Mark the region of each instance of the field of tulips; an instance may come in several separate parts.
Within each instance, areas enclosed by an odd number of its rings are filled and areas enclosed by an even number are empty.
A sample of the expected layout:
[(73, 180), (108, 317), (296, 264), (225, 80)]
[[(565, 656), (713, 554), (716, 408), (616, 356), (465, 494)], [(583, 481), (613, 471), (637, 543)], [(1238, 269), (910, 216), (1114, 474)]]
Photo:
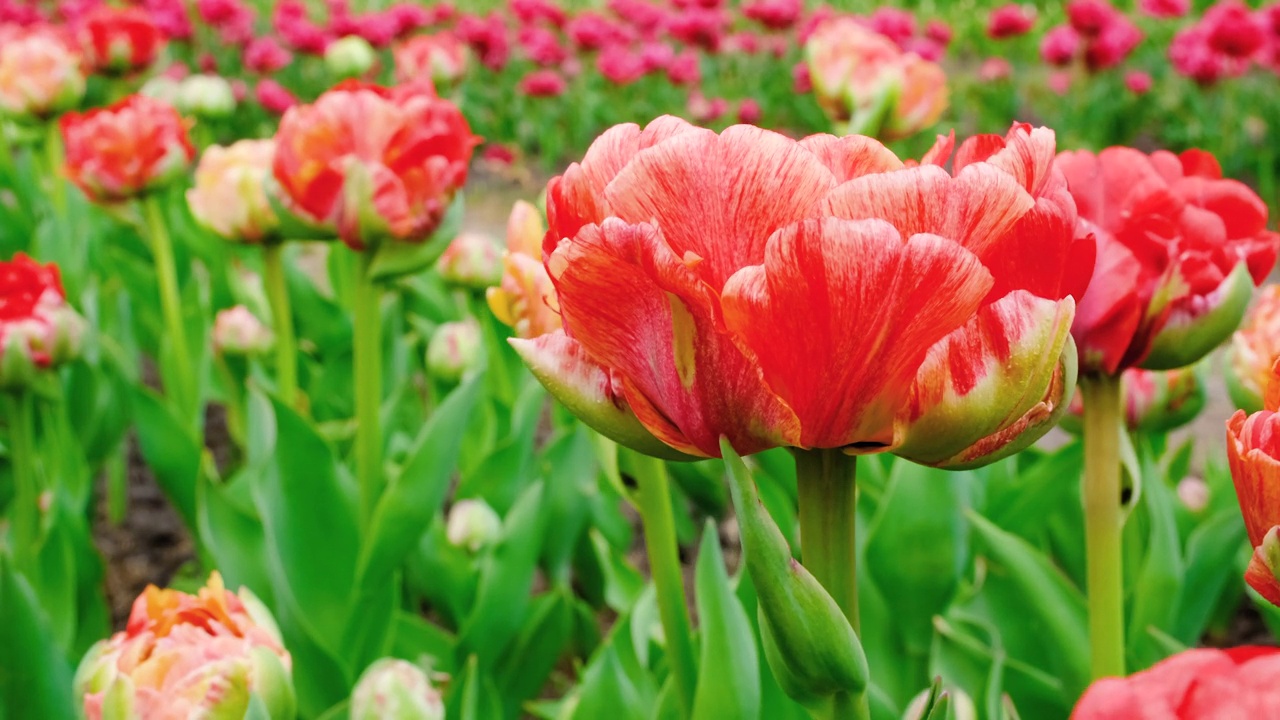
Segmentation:
[(1280, 718), (1280, 284), (1274, 284), (1280, 131), (1280, 1), (1124, 0), (907, 2), (780, 0), (0, 0), (0, 719), (546, 720), (1071, 720)]

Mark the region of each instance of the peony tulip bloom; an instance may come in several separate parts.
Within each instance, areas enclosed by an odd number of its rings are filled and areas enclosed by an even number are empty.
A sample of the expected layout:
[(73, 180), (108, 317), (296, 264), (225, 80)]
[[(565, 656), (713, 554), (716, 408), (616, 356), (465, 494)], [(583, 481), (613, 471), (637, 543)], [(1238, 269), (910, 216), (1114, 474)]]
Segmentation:
[(1200, 24), (1206, 29), (1208, 45), (1215, 51), (1235, 59), (1245, 60), (1253, 56), (1267, 42), (1267, 28), (1263, 20), (1240, 0), (1222, 0), (1207, 10)]
[(1024, 35), (1031, 30), (1034, 25), (1036, 17), (1034, 7), (1025, 7), (1021, 5), (1011, 3), (999, 7), (989, 13), (986, 31), (988, 37), (994, 39), (1004, 39)]
[(259, 697), (271, 717), (292, 717), (295, 708), (290, 655), (282, 646), (279, 632), (265, 606), (244, 588), (237, 595), (226, 590), (217, 571), (196, 596), (150, 586), (135, 601), (125, 630), (89, 649), (76, 674), (74, 687), (88, 720), (100, 720), (105, 717), (165, 720), (195, 717), (243, 717), (250, 706), (250, 695)]
[[(1164, 433), (1193, 421), (1205, 406), (1206, 390), (1197, 365), (1168, 371), (1157, 371), (1132, 368), (1124, 371), (1121, 378), (1125, 426), (1131, 432)], [(1079, 432), (1084, 408), (1081, 393), (1076, 393), (1063, 420), (1063, 427), (1072, 432)]]
[(71, 113), (61, 117), (61, 128), (65, 150), (67, 176), (94, 202), (108, 203), (126, 200), (167, 185), (185, 174), (196, 153), (187, 134), (187, 124), (173, 107), (159, 100), (134, 94), (106, 108), (93, 109), (83, 114)]
[(814, 90), (820, 103), (830, 116), (850, 133), (867, 133), (890, 139), (908, 137), (935, 123), (947, 106), (947, 91), (945, 75), (940, 67), (914, 53), (903, 53), (892, 40), (865, 28), (852, 18), (841, 16), (827, 21), (818, 26), (806, 44), (805, 50)]
[(507, 232), (507, 250), (503, 258), (504, 271), (499, 286), (487, 289), (487, 301), (492, 312), (501, 322), (512, 328), (517, 338), (530, 339), (553, 333), (562, 327), (555, 298), (555, 291), (541, 259), (541, 244), (545, 229), (541, 213), (533, 205), (519, 200), (513, 208), (509, 218)]
[(472, 150), (478, 143), (461, 112), (450, 102), (437, 97), (427, 84), (404, 85), (389, 89), (348, 80), (322, 95), (314, 104), (296, 106), (285, 113), (277, 133), (273, 188), (282, 204), (301, 219), (337, 236), (356, 251), (384, 239), (420, 243), (434, 232), (466, 177)]
[(1021, 448), (1044, 433), (1063, 410), (1074, 384), (1074, 347), (1067, 336), (1075, 301), (1092, 264), (1090, 240), (1074, 238), (1075, 210), (1061, 174), (1053, 168), (1054, 136), (1049, 130), (1016, 125), (1006, 137), (975, 137), (956, 150), (952, 174), (940, 167), (952, 153), (952, 140), (942, 137), (923, 164), (909, 167), (871, 137), (815, 135), (798, 142), (752, 126), (735, 126), (717, 134), (665, 116), (642, 130), (634, 125), (615, 126), (594, 142), (584, 158), (547, 186), (549, 230), (542, 249), (565, 330), (513, 344), (547, 388), (586, 421), (608, 436), (621, 408), (628, 408), (645, 431), (683, 454), (718, 457), (721, 435), (744, 454), (779, 446), (844, 449), (851, 453), (891, 451), (918, 462), (951, 467), (979, 464)]
[(351, 720), (445, 720), (445, 708), (441, 695), (421, 668), (404, 660), (389, 658), (383, 658), (376, 661), (361, 675), (352, 694), (350, 716)]
[(455, 36), (446, 32), (435, 35), (419, 36), (405, 41), (394, 48), (395, 74), (398, 82), (410, 82), (426, 77), (438, 88), (455, 87), (466, 73), (468, 62), (468, 48)]
[(58, 268), (54, 265), (40, 265), (20, 251), (9, 261), (0, 261), (0, 388), (24, 387), (34, 380), (38, 371), (56, 367), (79, 354), (85, 322), (67, 303)]
[(78, 29), (78, 37), (87, 62), (96, 72), (112, 75), (125, 74), (145, 70), (151, 66), (165, 46), (165, 37), (148, 12), (140, 8), (116, 8), (103, 4), (83, 20)]
[(212, 146), (204, 152), (196, 169), (194, 187), (187, 191), (187, 200), (193, 216), (200, 224), (227, 240), (257, 243), (273, 238), (279, 223), (266, 191), (266, 184), (271, 173), (275, 145), (273, 140), (243, 140), (226, 147)]
[(1260, 291), (1255, 305), (1244, 325), (1234, 333), (1228, 355), (1228, 371), (1225, 375), (1229, 392), (1236, 405), (1247, 412), (1255, 412), (1263, 409), (1263, 396), (1272, 376), (1272, 366), (1280, 356), (1280, 285), (1267, 285)]
[(1278, 360), (1272, 370), (1264, 401), (1264, 410), (1251, 414), (1239, 409), (1227, 423), (1227, 452), (1230, 468), (1249, 539), (1254, 551), (1245, 575), (1246, 582), (1273, 605), (1280, 605), (1280, 491), (1280, 431), (1280, 364)]
[(1272, 647), (1238, 647), (1225, 650), (1206, 648), (1188, 650), (1163, 660), (1150, 668), (1126, 678), (1104, 678), (1091, 685), (1072, 711), (1071, 720), (1135, 720), (1142, 718), (1177, 720), (1197, 720), (1203, 718), (1268, 718), (1280, 704), (1280, 649)]
[(78, 52), (57, 33), (48, 28), (36, 27), (0, 36), (0, 116), (8, 116), (16, 119), (41, 121), (78, 106), (86, 88), (86, 81)]
[(1280, 237), (1266, 230), (1267, 207), (1247, 186), (1224, 178), (1214, 157), (1200, 150), (1190, 150), (1179, 156), (1161, 150), (1148, 156), (1134, 149), (1115, 147), (1095, 155), (1086, 151), (1063, 152), (1057, 160), (1079, 209), (1081, 234), (1093, 233), (1098, 242), (1098, 259), (1089, 291), (1079, 303), (1072, 332), (1080, 349), (1081, 371), (1114, 375), (1126, 368), (1172, 369), (1192, 364), (1226, 339), (1241, 321), (1255, 285), (1265, 277), (1275, 263)]

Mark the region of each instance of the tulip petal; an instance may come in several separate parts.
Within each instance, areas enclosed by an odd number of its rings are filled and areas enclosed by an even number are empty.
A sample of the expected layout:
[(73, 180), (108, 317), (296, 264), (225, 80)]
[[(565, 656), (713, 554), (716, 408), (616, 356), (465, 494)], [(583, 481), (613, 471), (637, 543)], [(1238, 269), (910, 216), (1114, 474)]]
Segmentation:
[(932, 347), (916, 377), (909, 401), (899, 415), (899, 434), (904, 440), (894, 453), (921, 464), (951, 467), (985, 464), (1005, 456), (1035, 441), (1056, 424), (1074, 390), (1076, 350), (1069, 334), (1075, 306), (1070, 297), (1060, 301), (1041, 299), (1025, 291), (1015, 291), (993, 304), (982, 308), (969, 322)]
[(710, 132), (684, 133), (639, 153), (609, 185), (604, 193), (615, 215), (632, 223), (652, 222), (661, 228), (661, 235), (678, 258), (694, 256), (703, 260), (693, 272), (717, 290), (737, 269), (763, 261), (767, 238), (777, 229), (810, 215), (835, 182), (832, 172), (814, 155), (789, 138), (754, 126), (732, 126), (719, 135)]
[(586, 225), (573, 240), (563, 241), (546, 263), (556, 285), (565, 326), (592, 358), (617, 372), (626, 399), (642, 423), (661, 440), (687, 453), (718, 457), (720, 436), (725, 434), (744, 455), (780, 445), (794, 445), (798, 439), (798, 423), (789, 409), (767, 389), (756, 366), (723, 330), (718, 298), (670, 248), (659, 229), (649, 224), (630, 225), (613, 217), (600, 226)]
[(1280, 440), (1280, 417), (1267, 410), (1249, 416), (1238, 410), (1227, 423), (1227, 456), (1238, 499), (1251, 545), (1258, 548), (1271, 526), (1280, 525), (1280, 461), (1274, 456), (1276, 443)]
[(900, 170), (906, 167), (895, 154), (876, 139), (860, 135), (849, 135), (841, 137), (827, 134), (819, 134), (804, 138), (799, 142), (800, 146), (814, 154), (831, 172), (839, 184), (864, 175)]
[[(1280, 606), (1280, 582), (1268, 563), (1266, 544), (1256, 546), (1247, 566), (1244, 577), (1247, 584), (1273, 605)], [(1270, 532), (1277, 530), (1273, 527)]]
[(874, 449), (892, 448), (901, 439), (895, 436), (893, 418), (909, 394), (911, 382), (930, 347), (968, 320), (991, 285), (990, 276), (974, 255), (949, 239), (920, 233), (905, 241), (890, 224), (880, 220), (849, 221), (833, 218), (806, 220), (782, 229), (770, 238), (764, 264), (739, 270), (726, 285), (722, 301), (726, 325), (757, 358), (766, 382), (800, 418), (802, 447)]
[(1175, 306), (1152, 340), (1150, 350), (1141, 364), (1143, 368), (1157, 370), (1175, 369), (1195, 363), (1225, 341), (1239, 325), (1246, 312), (1253, 293), (1253, 283), (1246, 264), (1241, 262), (1218, 288), (1189, 307)]
[(656, 438), (639, 422), (626, 403), (614, 389), (614, 383), (607, 369), (591, 360), (578, 342), (559, 331), (532, 339), (511, 339), (507, 340), (533, 374), (554, 397), (592, 429), (622, 445), (653, 456), (671, 459), (690, 459)]

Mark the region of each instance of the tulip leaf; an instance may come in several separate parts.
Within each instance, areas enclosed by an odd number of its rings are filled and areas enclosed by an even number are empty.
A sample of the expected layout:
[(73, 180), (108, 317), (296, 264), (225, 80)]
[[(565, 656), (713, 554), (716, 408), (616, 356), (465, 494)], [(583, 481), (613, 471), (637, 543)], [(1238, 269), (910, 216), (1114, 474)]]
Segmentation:
[(1067, 695), (1074, 699), (1089, 685), (1089, 658), (1085, 601), (1079, 590), (1042, 554), (1023, 540), (999, 528), (972, 510), (968, 515), (972, 527), (979, 537), (992, 564), (989, 574), (1012, 583), (1022, 598), (1023, 615), (1009, 620), (1031, 628), (1037, 628), (1037, 633), (1056, 650), (1050, 655), (1054, 674), (1061, 678)]
[(420, 242), (405, 242), (385, 239), (378, 247), (370, 269), (371, 279), (379, 283), (402, 276), (416, 274), (426, 269), (440, 257), (457, 235), (464, 212), (463, 194), (459, 193), (446, 211), (439, 226), (430, 237)]
[(549, 448), (542, 460), (540, 476), (546, 485), (545, 511), (548, 516), (548, 525), (542, 553), (543, 566), (553, 582), (567, 582), (569, 578), (570, 564), (575, 547), (583, 532), (590, 508), (591, 497), (598, 493), (598, 470), (590, 430), (580, 424), (574, 426), (574, 431), (564, 436)]
[(508, 704), (508, 717), (517, 716), (520, 704), (537, 695), (544, 685), (567, 648), (572, 635), (574, 621), (571, 596), (566, 589), (556, 592), (544, 594), (535, 599), (529, 613), (529, 618), (498, 665), (495, 684), (501, 689), (501, 696)]
[(1200, 639), (1210, 622), (1216, 605), (1236, 572), (1235, 560), (1247, 536), (1237, 508), (1233, 506), (1219, 511), (1192, 531), (1186, 543), (1186, 570), (1178, 591), (1179, 596), (1176, 615), (1168, 633), (1183, 645), (1193, 645)]
[(500, 695), (493, 681), (479, 665), (476, 656), (472, 655), (467, 659), (460, 677), (456, 679), (454, 688), (448, 699), (446, 717), (464, 720), (493, 720), (504, 717)]
[(269, 605), (273, 604), (270, 577), (263, 561), (266, 552), (264, 529), (250, 498), (252, 481), (244, 473), (254, 472), (254, 469), (248, 469), (225, 484), (215, 484), (201, 474), (197, 484), (198, 532), (202, 547), (212, 555), (228, 587), (247, 586)]
[(480, 379), (474, 375), (455, 389), (437, 409), (418, 435), (402, 468), (392, 477), (375, 509), (369, 532), (361, 553), (358, 573), (359, 587), (370, 590), (383, 584), (400, 564), (439, 510), (449, 489), (450, 480), (456, 468), (459, 451), (470, 414), (479, 396)]
[(731, 718), (745, 720), (760, 717), (761, 703), (758, 658), (750, 621), (734, 593), (726, 570), (715, 523), (709, 519), (704, 526), (703, 537), (695, 569), (695, 598), (700, 627), (700, 661), (692, 714), (695, 719)]
[(1179, 591), (1186, 579), (1170, 489), (1155, 473), (1151, 463), (1144, 463), (1143, 468), (1148, 479), (1142, 501), (1148, 529), (1143, 560), (1134, 583), (1132, 608), (1127, 627), (1126, 647), (1136, 663), (1131, 669), (1136, 671), (1148, 667), (1166, 656), (1165, 650), (1152, 642), (1149, 630), (1167, 628), (1172, 623)]
[[(394, 642), (392, 652), (394, 656), (403, 658), (416, 664), (429, 666), (432, 670), (446, 673), (453, 673), (455, 669), (454, 659), (457, 639), (452, 634), (417, 614), (397, 609), (395, 616)], [(424, 663), (423, 656), (429, 658)]]
[(659, 690), (655, 685), (651, 674), (641, 667), (634, 648), (630, 615), (622, 615), (615, 624), (606, 640), (591, 657), (582, 673), (576, 693), (568, 698), (570, 711), (561, 716), (564, 720), (598, 720), (605, 717), (614, 720), (648, 720), (646, 710), (655, 707)]
[(135, 387), (132, 398), (132, 407), (136, 431), (141, 452), (161, 488), (182, 517), (187, 527), (196, 527), (196, 484), (201, 465), (202, 447), (187, 429), (187, 425), (157, 393), (145, 387)]
[(42, 603), (24, 577), (17, 572), (7, 553), (0, 550), (0, 638), (0, 700), (0, 716), (16, 720), (26, 718), (71, 718), (77, 716), (76, 705), (69, 690), (72, 686), (72, 671), (63, 652), (55, 641), (49, 619), (42, 609)]

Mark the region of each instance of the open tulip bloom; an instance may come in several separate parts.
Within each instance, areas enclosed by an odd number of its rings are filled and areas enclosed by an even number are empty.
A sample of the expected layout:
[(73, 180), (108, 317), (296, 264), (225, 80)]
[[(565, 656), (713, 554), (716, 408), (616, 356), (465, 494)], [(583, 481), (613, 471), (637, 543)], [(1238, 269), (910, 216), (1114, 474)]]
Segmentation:
[(1241, 409), (1227, 422), (1227, 455), (1249, 540), (1254, 549), (1245, 577), (1247, 583), (1271, 604), (1280, 606), (1280, 494), (1280, 436), (1276, 431), (1280, 416), (1280, 364), (1277, 360), (1265, 398), (1265, 409), (1250, 415)]
[[(536, 376), (564, 404), (603, 434), (640, 451), (665, 456), (721, 456), (721, 437), (739, 454), (786, 446), (797, 451), (806, 566), (839, 598), (851, 599), (854, 501), (852, 455), (887, 451), (926, 465), (959, 469), (991, 462), (1030, 444), (1054, 425), (1074, 390), (1075, 348), (1068, 329), (1093, 263), (1092, 237), (1075, 237), (1076, 208), (1054, 163), (1053, 131), (1016, 124), (1006, 136), (978, 136), (955, 148), (952, 138), (941, 138), (920, 164), (906, 164), (873, 138), (818, 135), (797, 141), (751, 126), (734, 126), (719, 134), (664, 116), (645, 127), (615, 126), (594, 142), (584, 158), (547, 186), (549, 229), (542, 249), (565, 327), (544, 336), (511, 341)], [(856, 622), (852, 601), (840, 604)]]

